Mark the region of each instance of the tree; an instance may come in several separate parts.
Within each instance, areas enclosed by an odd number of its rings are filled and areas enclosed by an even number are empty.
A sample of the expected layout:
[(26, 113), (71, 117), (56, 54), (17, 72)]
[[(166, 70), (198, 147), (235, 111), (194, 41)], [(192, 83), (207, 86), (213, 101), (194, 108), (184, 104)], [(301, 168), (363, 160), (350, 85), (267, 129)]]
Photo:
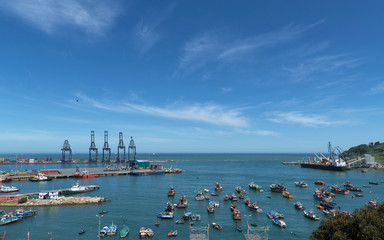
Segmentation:
[(330, 240), (328, 239), (337, 240), (353, 240), (357, 239), (362, 240), (375, 240), (384, 239), (384, 203), (379, 204), (377, 208), (373, 209), (366, 207), (366, 206), (360, 209), (356, 209), (351, 215), (342, 213), (339, 213), (335, 216), (328, 219), (322, 220), (318, 229), (312, 232), (310, 239), (313, 240)]

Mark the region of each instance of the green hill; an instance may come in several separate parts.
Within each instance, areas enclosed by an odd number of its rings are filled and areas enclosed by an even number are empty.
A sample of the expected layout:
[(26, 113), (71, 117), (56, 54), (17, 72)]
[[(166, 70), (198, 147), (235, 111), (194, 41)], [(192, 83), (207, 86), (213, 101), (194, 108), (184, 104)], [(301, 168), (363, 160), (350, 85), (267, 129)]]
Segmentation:
[(376, 162), (379, 162), (384, 163), (384, 143), (376, 142), (374, 143), (372, 142), (367, 145), (368, 144), (362, 144), (351, 148), (343, 153), (345, 155), (343, 156), (357, 157), (361, 157), (365, 154), (369, 154), (374, 157), (375, 157)]

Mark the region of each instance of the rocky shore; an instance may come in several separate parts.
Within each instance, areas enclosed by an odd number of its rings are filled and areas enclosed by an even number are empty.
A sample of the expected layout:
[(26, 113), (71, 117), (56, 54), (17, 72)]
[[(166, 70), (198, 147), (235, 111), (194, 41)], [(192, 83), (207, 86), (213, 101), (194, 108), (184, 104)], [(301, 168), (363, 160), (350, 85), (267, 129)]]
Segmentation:
[(18, 203), (18, 201), (10, 200), (0, 200), (0, 206), (7, 206), (14, 207), (12, 206), (23, 207), (44, 206), (53, 206), (74, 205), (95, 204), (105, 203), (103, 202), (107, 202), (111, 201), (107, 199), (102, 197), (60, 197), (59, 199), (55, 200), (45, 200), (33, 199), (29, 199), (24, 203)]

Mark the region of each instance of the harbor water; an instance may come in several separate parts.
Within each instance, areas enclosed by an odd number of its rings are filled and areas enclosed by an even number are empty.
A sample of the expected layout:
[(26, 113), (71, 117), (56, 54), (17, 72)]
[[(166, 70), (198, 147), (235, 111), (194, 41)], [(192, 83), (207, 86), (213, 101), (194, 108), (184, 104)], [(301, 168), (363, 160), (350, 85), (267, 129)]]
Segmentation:
[[(175, 224), (175, 221), (182, 218), (185, 211), (201, 215), (201, 220), (195, 222), (194, 227), (203, 227), (215, 222), (223, 226), (222, 231), (209, 227), (209, 239), (244, 239), (242, 233), (236, 230), (237, 224), (243, 229), (247, 229), (247, 221), (269, 227), (269, 239), (308, 239), (312, 231), (319, 226), (320, 221), (314, 221), (304, 217), (303, 212), (295, 209), (293, 203), (299, 201), (309, 210), (314, 210), (321, 219), (325, 218), (321, 211), (315, 207), (319, 204), (312, 195), (317, 186), (313, 182), (317, 180), (325, 181), (326, 186), (335, 185), (342, 186), (344, 182), (349, 181), (354, 185), (364, 189), (364, 197), (352, 198), (353, 192), (349, 195), (337, 195), (334, 200), (342, 210), (351, 211), (362, 206), (369, 200), (381, 201), (384, 195), (383, 170), (369, 170), (365, 174), (358, 169), (342, 172), (326, 171), (314, 169), (302, 168), (298, 165), (282, 165), (282, 161), (290, 162), (305, 159), (307, 155), (303, 154), (157, 154), (154, 159), (175, 160), (175, 162), (165, 162), (163, 167), (172, 167), (186, 170), (181, 174), (138, 176), (113, 176), (79, 180), (80, 185), (99, 185), (101, 189), (77, 196), (100, 196), (108, 198), (111, 202), (94, 205), (35, 207), (38, 213), (34, 216), (9, 225), (0, 226), (0, 234), (6, 231), (6, 239), (27, 239), (27, 234), (30, 230), (30, 239), (63, 239), (98, 239), (99, 219), (101, 227), (111, 225), (112, 222), (118, 226), (118, 234), (125, 222), (131, 230), (126, 239), (139, 239), (139, 231), (141, 227), (151, 228), (155, 234), (153, 239), (168, 239), (167, 233), (173, 230), (179, 230), (176, 239), (189, 239), (189, 223)], [(242, 220), (234, 222), (230, 208), (231, 201), (224, 201), (224, 195), (233, 193), (238, 185), (243, 186), (246, 191), (245, 197), (257, 202), (264, 212), (258, 213), (249, 211), (240, 198), (237, 205), (242, 215)], [(38, 183), (26, 181), (4, 183), (4, 185), (21, 188), (21, 192), (31, 192), (72, 187), (77, 180), (73, 178)], [(96, 167), (94, 165), (76, 164), (66, 165), (56, 164), (2, 165), (1, 170), (51, 169)], [(213, 214), (207, 212), (208, 201), (195, 201), (197, 190), (209, 189), (210, 193), (214, 191), (214, 185), (218, 180), (224, 189), (216, 196), (209, 196), (214, 201), (219, 201), (220, 205)], [(157, 215), (164, 210), (167, 201), (177, 202), (182, 193), (188, 198), (188, 208), (175, 209), (175, 219), (158, 219)], [(275, 210), (284, 213), (287, 229), (282, 229), (274, 225), (266, 216), (266, 212)], [(292, 200), (285, 198), (279, 193), (272, 193), (268, 186), (273, 183), (283, 183), (294, 196)], [(263, 187), (264, 192), (249, 190), (248, 185), (252, 180)], [(308, 184), (308, 188), (295, 187), (295, 180), (303, 180)], [(176, 192), (175, 197), (168, 197), (167, 192), (172, 185)], [(380, 185), (370, 185), (372, 188), (362, 188), (370, 181), (377, 181)], [(102, 239), (121, 239), (118, 235), (102, 237)], [(109, 211), (98, 219), (99, 211)], [(138, 155), (138, 159), (147, 159), (148, 155)], [(16, 208), (3, 207), (2, 210), (9, 211)], [(81, 235), (77, 234), (82, 228), (87, 231)], [(60, 155), (49, 155), (54, 159), (59, 159)], [(156, 221), (160, 221), (160, 226), (155, 226)]]

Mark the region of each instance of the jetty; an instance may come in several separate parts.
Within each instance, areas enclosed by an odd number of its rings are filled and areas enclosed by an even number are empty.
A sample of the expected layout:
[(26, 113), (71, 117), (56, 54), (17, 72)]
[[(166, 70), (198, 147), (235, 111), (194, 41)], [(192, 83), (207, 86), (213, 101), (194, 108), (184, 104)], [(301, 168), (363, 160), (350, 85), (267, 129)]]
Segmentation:
[[(111, 168), (106, 167), (102, 168), (86, 168), (87, 172), (91, 175), (97, 175), (100, 177), (114, 176), (129, 175), (146, 175), (159, 174), (182, 173), (184, 170), (171, 168), (169, 169), (152, 169), (148, 168), (142, 169), (117, 168)], [(74, 178), (77, 174), (81, 173), (82, 167), (81, 169), (77, 168), (65, 168), (61, 169), (55, 169), (57, 171), (53, 171), (54, 169), (46, 170), (46, 169), (39, 171), (50, 177), (55, 179), (62, 178)], [(12, 175), (7, 175), (6, 177), (14, 181), (26, 181), (33, 177), (38, 173), (35, 172), (24, 172), (21, 174), (16, 173)]]
[(0, 200), (0, 206), (15, 207), (15, 206), (20, 207), (24, 207), (45, 206), (51, 206), (72, 205), (97, 204), (107, 202), (109, 202), (109, 200), (103, 197), (60, 197), (57, 199), (43, 199), (45, 200), (37, 199), (29, 199), (24, 203), (19, 203), (19, 201), (15, 199), (9, 200)]
[(243, 233), (245, 239), (248, 240), (268, 240), (268, 235), (269, 227), (253, 227), (249, 226), (247, 229), (247, 231), (244, 235)]

